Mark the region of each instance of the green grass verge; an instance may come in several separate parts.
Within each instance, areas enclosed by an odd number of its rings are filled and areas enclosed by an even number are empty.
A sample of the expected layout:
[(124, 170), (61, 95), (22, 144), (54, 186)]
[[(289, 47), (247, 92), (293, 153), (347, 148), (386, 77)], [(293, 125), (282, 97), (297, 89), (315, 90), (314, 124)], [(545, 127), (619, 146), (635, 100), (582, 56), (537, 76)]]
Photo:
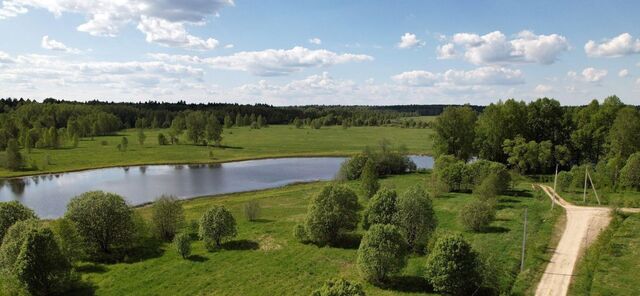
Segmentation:
[[(432, 145), (432, 129), (405, 129), (397, 127), (354, 127), (346, 129), (339, 127), (326, 127), (316, 130), (307, 128), (297, 129), (290, 125), (274, 125), (267, 128), (253, 130), (247, 127), (225, 129), (223, 136), (223, 144), (228, 148), (218, 148), (192, 145), (188, 143), (184, 135), (180, 145), (158, 146), (157, 135), (161, 132), (167, 134), (165, 130), (145, 130), (146, 140), (143, 146), (138, 144), (136, 130), (125, 130), (114, 136), (96, 137), (93, 141), (88, 138), (82, 140), (77, 148), (66, 146), (59, 149), (33, 149), (31, 153), (22, 152), (28, 163), (35, 162), (37, 169), (13, 172), (0, 167), (0, 177), (10, 177), (35, 174), (58, 172), (113, 166), (144, 164), (199, 163), (220, 162), (260, 158), (294, 156), (334, 156), (351, 155), (361, 151), (364, 147), (377, 145), (381, 139), (387, 139), (395, 145), (404, 145), (409, 153), (430, 154)], [(127, 152), (119, 152), (116, 147), (123, 136), (127, 136), (129, 144)], [(5, 152), (0, 152), (0, 160), (4, 158)]]
[[(227, 249), (215, 252), (207, 252), (200, 241), (193, 243), (193, 260), (182, 260), (170, 244), (161, 245), (162, 254), (133, 263), (86, 265), (81, 270), (82, 278), (93, 286), (92, 291), (97, 295), (306, 295), (330, 278), (339, 277), (362, 282), (368, 295), (429, 295), (423, 275), (426, 256), (414, 255), (393, 288), (379, 288), (366, 283), (360, 279), (356, 266), (357, 244), (349, 248), (320, 247), (298, 243), (292, 236), (293, 226), (304, 219), (310, 197), (318, 191), (326, 182), (292, 185), (268, 190), (194, 199), (183, 203), (187, 220), (198, 219), (207, 208), (217, 204), (227, 206), (238, 220), (238, 235), (236, 239), (245, 248)], [(439, 222), (439, 230), (461, 232), (484, 258), (489, 258), (496, 271), (497, 280), (503, 289), (510, 290), (519, 273), (522, 232), (522, 218), (524, 206), (529, 209), (529, 237), (525, 273), (535, 273), (546, 261), (537, 259), (544, 255), (557, 214), (550, 213), (548, 203), (525, 189), (525, 185), (519, 196), (502, 196), (498, 205), (497, 218), (487, 233), (464, 232), (456, 217), (463, 205), (474, 198), (469, 194), (450, 194), (434, 199), (434, 205)], [(418, 173), (391, 177), (382, 180), (382, 185), (402, 191), (415, 184), (427, 184), (427, 173)], [(251, 200), (258, 200), (262, 206), (261, 221), (248, 223), (242, 214), (242, 205)], [(523, 280), (518, 285), (522, 291), (535, 284)], [(149, 218), (150, 209), (146, 207), (137, 209), (145, 218)], [(348, 186), (358, 189), (358, 182), (348, 182)]]

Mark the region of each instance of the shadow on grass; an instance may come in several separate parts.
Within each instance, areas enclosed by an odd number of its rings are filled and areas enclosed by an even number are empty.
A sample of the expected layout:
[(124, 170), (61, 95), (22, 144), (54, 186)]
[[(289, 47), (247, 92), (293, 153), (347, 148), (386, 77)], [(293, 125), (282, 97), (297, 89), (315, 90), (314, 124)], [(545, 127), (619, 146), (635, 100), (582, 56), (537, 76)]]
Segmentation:
[(218, 146), (217, 148), (228, 149), (237, 149), (235, 150), (245, 149), (242, 147), (236, 146), (220, 145), (222, 146)]
[(275, 222), (275, 220), (267, 219), (253, 219), (255, 220), (251, 220), (248, 222), (257, 223), (270, 223)]
[(244, 239), (246, 240), (240, 240), (230, 241), (222, 244), (222, 248), (228, 250), (255, 250), (259, 249), (259, 243), (254, 241), (248, 240)]
[(514, 190), (516, 189), (512, 190), (506, 191), (504, 195), (516, 197), (521, 197), (532, 198), (533, 196), (530, 191), (524, 190)]
[(392, 277), (385, 282), (380, 284), (375, 285), (382, 289), (408, 293), (424, 293), (433, 292), (433, 288), (427, 281), (425, 278), (418, 276), (398, 276)]
[(103, 265), (95, 263), (86, 263), (88, 264), (83, 264), (76, 266), (75, 270), (78, 272), (83, 273), (103, 273), (107, 271), (107, 270)]
[(186, 259), (193, 262), (204, 262), (209, 260), (208, 258), (203, 256), (197, 255), (192, 255), (186, 258)]
[(80, 281), (76, 282), (71, 290), (67, 291), (64, 295), (69, 295), (86, 296), (95, 295), (96, 288), (94, 284), (90, 282), (86, 281)]
[(510, 231), (510, 229), (504, 227), (496, 226), (487, 226), (489, 227), (485, 227), (481, 232), (482, 233), (505, 233)]
[(335, 242), (330, 245), (333, 247), (347, 249), (355, 249), (359, 248), (360, 242), (362, 238), (362, 235), (357, 233), (346, 233), (341, 235), (339, 239)]
[(513, 198), (500, 198), (499, 201), (501, 203), (521, 203), (521, 201)]

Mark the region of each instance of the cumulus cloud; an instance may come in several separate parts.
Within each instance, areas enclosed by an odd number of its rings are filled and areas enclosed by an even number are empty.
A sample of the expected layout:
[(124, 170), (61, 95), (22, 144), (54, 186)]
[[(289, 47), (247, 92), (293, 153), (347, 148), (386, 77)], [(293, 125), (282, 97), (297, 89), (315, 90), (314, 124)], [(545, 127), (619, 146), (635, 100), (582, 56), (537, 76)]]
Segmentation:
[(154, 42), (167, 46), (175, 46), (187, 48), (204, 49), (213, 48), (217, 41), (211, 38), (204, 40), (186, 33), (184, 26), (188, 24), (196, 25), (205, 23), (208, 17), (216, 15), (222, 7), (235, 5), (233, 0), (200, 0), (196, 1), (140, 0), (123, 0), (119, 1), (103, 0), (90, 1), (70, 0), (55, 0), (47, 1), (25, 0), (4, 0), (0, 9), (0, 19), (12, 17), (26, 13), (32, 8), (39, 8), (47, 10), (58, 17), (65, 13), (75, 13), (84, 15), (88, 21), (77, 26), (77, 30), (96, 36), (116, 36), (123, 27), (131, 23), (136, 24), (139, 30), (146, 34), (147, 41)]
[(67, 46), (61, 42), (48, 38), (50, 37), (46, 35), (42, 37), (41, 43), (41, 47), (47, 49), (57, 51), (61, 51), (71, 53), (79, 53), (82, 52), (78, 49), (72, 48)]
[(455, 58), (456, 55), (455, 46), (453, 43), (449, 43), (442, 45), (438, 46), (436, 50), (438, 60), (439, 59), (450, 59)]
[(535, 88), (534, 90), (536, 93), (545, 94), (553, 90), (553, 87), (549, 85), (542, 84), (538, 84)]
[(251, 73), (258, 76), (281, 76), (300, 71), (305, 68), (324, 67), (340, 64), (355, 62), (372, 61), (373, 57), (367, 55), (346, 53), (340, 54), (330, 51), (324, 49), (312, 50), (302, 47), (295, 47), (291, 49), (269, 49), (261, 51), (248, 51), (238, 52), (231, 55), (206, 58), (202, 58), (194, 56), (184, 55), (150, 54), (150, 56), (155, 59), (167, 61), (196, 64), (203, 64), (213, 68), (222, 69), (244, 71)]
[(623, 33), (613, 38), (605, 40), (602, 42), (598, 43), (592, 40), (590, 40), (585, 44), (584, 49), (587, 55), (591, 57), (618, 57), (640, 53), (640, 39), (635, 39), (628, 33)]
[(308, 41), (309, 43), (317, 45), (321, 45), (322, 43), (321, 39), (320, 39), (316, 37), (312, 38), (311, 37)]
[(584, 68), (580, 74), (574, 71), (570, 71), (566, 74), (570, 79), (587, 82), (593, 83), (597, 83), (602, 81), (607, 75), (608, 71), (604, 69), (597, 69), (592, 67)]
[(427, 71), (413, 71), (405, 72), (392, 76), (392, 80), (402, 85), (424, 87), (424, 86), (447, 85), (465, 86), (472, 85), (511, 85), (524, 83), (524, 78), (521, 70), (515, 70), (502, 67), (481, 67), (468, 71), (451, 69), (441, 73), (434, 73)]
[(618, 76), (622, 78), (626, 77), (630, 74), (629, 73), (628, 69), (623, 69), (618, 72)]
[(423, 46), (425, 43), (417, 38), (415, 34), (408, 32), (401, 36), (400, 41), (397, 45), (397, 47), (403, 49), (412, 48), (416, 47)]
[(445, 49), (445, 54), (440, 54), (439, 57), (451, 57), (455, 51), (457, 46), (464, 53), (464, 57), (468, 62), (479, 65), (486, 64), (517, 63), (526, 63), (551, 64), (557, 61), (560, 54), (570, 49), (570, 45), (565, 37), (557, 34), (545, 35), (537, 35), (530, 31), (525, 30), (518, 33), (516, 37), (511, 39), (507, 38), (501, 31), (496, 31), (483, 35), (471, 33), (458, 33), (452, 36), (450, 43), (443, 45), (439, 48), (439, 52)]

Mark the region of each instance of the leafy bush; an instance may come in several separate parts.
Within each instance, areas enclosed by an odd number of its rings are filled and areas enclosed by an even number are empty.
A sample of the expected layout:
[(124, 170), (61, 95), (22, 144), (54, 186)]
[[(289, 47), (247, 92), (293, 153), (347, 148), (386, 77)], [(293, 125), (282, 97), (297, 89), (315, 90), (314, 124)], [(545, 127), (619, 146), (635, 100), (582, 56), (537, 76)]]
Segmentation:
[(306, 230), (303, 224), (296, 224), (294, 227), (293, 232), (294, 238), (298, 241), (304, 243), (308, 242), (309, 238)]
[(390, 276), (398, 272), (405, 267), (407, 262), (408, 248), (398, 228), (393, 225), (389, 225), (375, 224), (367, 231), (363, 237), (358, 250), (357, 265), (362, 276), (367, 280), (374, 283), (381, 283)]
[(51, 228), (55, 235), (55, 237), (62, 253), (70, 262), (73, 262), (85, 259), (86, 253), (85, 246), (75, 224), (68, 219), (60, 218), (51, 222)]
[(368, 205), (363, 215), (363, 228), (367, 229), (374, 224), (395, 224), (397, 216), (397, 194), (394, 190), (383, 188), (374, 195)]
[(155, 232), (158, 237), (165, 241), (171, 241), (175, 235), (179, 226), (184, 220), (184, 214), (182, 205), (177, 197), (169, 195), (162, 195), (152, 204), (152, 221)]
[(640, 190), (640, 151), (631, 155), (622, 169), (620, 173), (621, 182), (622, 186), (636, 190)]
[(167, 138), (163, 133), (159, 133), (157, 137), (158, 143), (160, 145), (167, 145), (169, 144), (169, 140)]
[(8, 202), (0, 202), (0, 244), (2, 244), (3, 237), (5, 236), (7, 230), (16, 222), (31, 219), (37, 219), (36, 214), (30, 209), (23, 205), (17, 201), (12, 201)]
[(360, 178), (367, 162), (372, 161), (375, 166), (377, 172), (377, 176), (383, 176), (395, 174), (402, 174), (407, 172), (416, 170), (416, 165), (409, 157), (405, 156), (401, 149), (394, 151), (390, 148), (388, 142), (383, 140), (377, 150), (373, 150), (367, 149), (347, 160), (342, 165), (339, 174), (339, 176), (348, 180), (356, 180)]
[(253, 200), (244, 204), (244, 212), (245, 216), (248, 221), (254, 221), (258, 219), (261, 209), (260, 204), (257, 200)]
[(459, 217), (464, 227), (469, 230), (473, 231), (478, 232), (484, 229), (492, 222), (495, 217), (495, 213), (496, 211), (493, 205), (488, 202), (476, 200), (469, 203), (463, 207), (460, 213)]
[(191, 252), (191, 239), (188, 233), (179, 233), (174, 237), (173, 242), (174, 246), (176, 249), (179, 255), (184, 259), (188, 258), (190, 256)]
[(473, 193), (479, 198), (484, 201), (496, 198), (500, 192), (500, 181), (497, 175), (491, 174), (485, 178), (481, 183), (474, 188)]
[(397, 217), (396, 222), (410, 249), (416, 250), (420, 249), (422, 245), (426, 243), (431, 233), (435, 230), (437, 223), (437, 219), (430, 199), (427, 192), (421, 186), (413, 186), (399, 196), (397, 203)]
[(566, 192), (570, 189), (572, 182), (573, 177), (571, 173), (566, 171), (562, 171), (558, 173), (557, 180), (557, 186), (558, 190), (562, 192)]
[[(214, 206), (206, 211), (202, 216), (200, 220), (200, 225), (199, 234), (208, 250), (212, 250), (216, 247), (220, 247), (222, 240), (234, 237), (237, 235), (236, 222), (232, 214), (225, 208), (221, 206)], [(212, 246), (214, 242), (216, 246)]]
[(359, 206), (356, 194), (350, 189), (343, 185), (331, 184), (324, 187), (311, 201), (305, 222), (306, 230), (310, 240), (319, 244), (336, 243), (341, 232), (355, 230), (358, 222), (358, 213)]
[(325, 282), (322, 287), (312, 292), (310, 296), (366, 296), (362, 287), (359, 283), (353, 283), (349, 281), (342, 279), (333, 279)]
[(425, 274), (427, 279), (436, 291), (457, 295), (470, 295), (481, 284), (480, 265), (477, 253), (474, 252), (469, 244), (465, 241), (461, 235), (445, 234), (439, 237), (427, 258)]
[(378, 181), (378, 177), (376, 169), (375, 164), (370, 158), (366, 163), (360, 178), (361, 185), (364, 195), (367, 199), (372, 197), (379, 189), (380, 185)]

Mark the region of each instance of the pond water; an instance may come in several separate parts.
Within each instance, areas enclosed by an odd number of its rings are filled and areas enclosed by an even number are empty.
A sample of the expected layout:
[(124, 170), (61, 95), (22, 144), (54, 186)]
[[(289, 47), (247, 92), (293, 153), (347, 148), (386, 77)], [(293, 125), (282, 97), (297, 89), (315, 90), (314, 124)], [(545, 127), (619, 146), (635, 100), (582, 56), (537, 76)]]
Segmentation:
[[(9, 179), (0, 179), (0, 201), (17, 200), (32, 209), (42, 218), (54, 218), (62, 216), (70, 199), (84, 192), (98, 190), (116, 193), (124, 197), (132, 205), (138, 205), (152, 201), (161, 194), (168, 194), (184, 198), (274, 188), (293, 183), (332, 179), (338, 171), (341, 164), (346, 158), (342, 157), (301, 157), (297, 158), (281, 158), (233, 162), (211, 165), (158, 165), (119, 167)], [(433, 168), (433, 158), (426, 156), (410, 156), (419, 168)]]

